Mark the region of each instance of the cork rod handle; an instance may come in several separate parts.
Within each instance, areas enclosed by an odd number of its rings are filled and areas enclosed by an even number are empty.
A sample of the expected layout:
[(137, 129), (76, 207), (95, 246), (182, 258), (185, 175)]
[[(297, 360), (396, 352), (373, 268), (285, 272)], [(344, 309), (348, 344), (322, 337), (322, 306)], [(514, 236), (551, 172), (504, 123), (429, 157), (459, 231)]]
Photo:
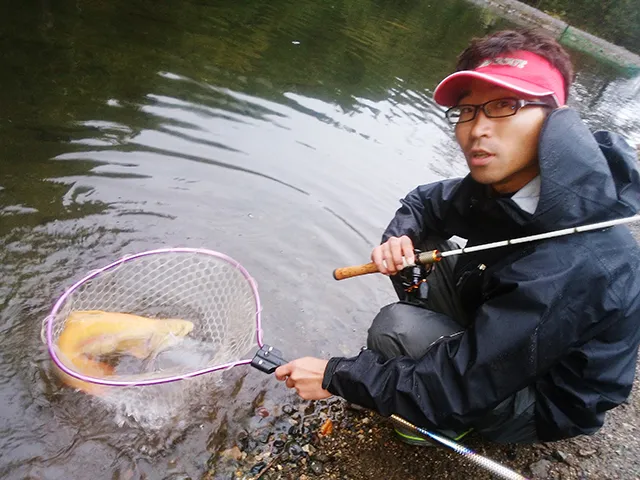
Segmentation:
[(370, 263), (354, 266), (350, 266), (346, 267), (338, 268), (334, 270), (333, 275), (336, 280), (340, 280), (366, 274), (375, 273), (379, 271), (375, 263), (371, 262)]

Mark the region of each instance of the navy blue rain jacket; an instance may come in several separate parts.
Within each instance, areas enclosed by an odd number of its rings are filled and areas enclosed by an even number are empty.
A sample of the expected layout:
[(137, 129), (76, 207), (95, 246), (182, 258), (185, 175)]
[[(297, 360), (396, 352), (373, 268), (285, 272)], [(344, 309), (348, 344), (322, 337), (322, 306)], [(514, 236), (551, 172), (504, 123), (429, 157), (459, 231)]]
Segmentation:
[[(330, 392), (387, 416), (396, 413), (419, 425), (462, 431), (521, 388), (533, 385), (536, 396), (536, 429), (541, 442), (596, 432), (603, 424), (605, 412), (624, 402), (632, 387), (640, 335), (640, 248), (627, 226), (617, 226), (532, 243), (460, 256), (456, 269), (462, 299), (472, 320), (469, 328), (461, 335), (441, 339), (418, 361), (403, 356), (385, 361), (375, 351), (365, 350), (353, 358), (330, 358), (322, 386)], [(409, 235), (417, 245), (430, 232), (447, 239), (456, 234), (472, 245), (635, 215), (640, 207), (640, 181), (635, 150), (616, 134), (603, 131), (591, 133), (572, 108), (554, 110), (545, 121), (539, 141), (541, 188), (539, 205), (533, 215), (524, 212), (509, 198), (487, 196), (487, 189), (468, 176), (421, 186), (408, 194), (383, 236), (383, 242), (390, 236)], [(488, 267), (484, 271), (476, 267), (482, 263)]]

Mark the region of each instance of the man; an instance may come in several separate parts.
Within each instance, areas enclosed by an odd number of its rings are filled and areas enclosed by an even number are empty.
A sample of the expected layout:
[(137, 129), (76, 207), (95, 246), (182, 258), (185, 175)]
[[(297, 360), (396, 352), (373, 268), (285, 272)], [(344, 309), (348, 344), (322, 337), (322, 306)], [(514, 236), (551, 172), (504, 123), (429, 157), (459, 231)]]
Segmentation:
[[(398, 274), (404, 262), (414, 263), (414, 248), (447, 250), (456, 246), (448, 239), (457, 234), (470, 246), (634, 215), (640, 207), (640, 182), (635, 151), (617, 134), (602, 131), (592, 134), (566, 102), (573, 73), (568, 55), (553, 39), (528, 30), (500, 32), (473, 41), (458, 59), (457, 71), (442, 81), (433, 93), (437, 103), (444, 106), (471, 173), (465, 177), (420, 186), (406, 196), (371, 257), (381, 272), (390, 275), (401, 301), (384, 307), (372, 322), (366, 348), (353, 358), (298, 359), (276, 370), (276, 376), (306, 399), (320, 399), (334, 394), (388, 416), (395, 413), (420, 426), (443, 431), (456, 438), (472, 429), (490, 441), (516, 443), (550, 441), (595, 432), (603, 425), (605, 412), (622, 403), (630, 395), (640, 339), (640, 249), (627, 227), (621, 226), (451, 257), (435, 265), (435, 270), (428, 278), (429, 294), (418, 299), (404, 292)], [(408, 442), (420, 441), (401, 431), (397, 432)]]

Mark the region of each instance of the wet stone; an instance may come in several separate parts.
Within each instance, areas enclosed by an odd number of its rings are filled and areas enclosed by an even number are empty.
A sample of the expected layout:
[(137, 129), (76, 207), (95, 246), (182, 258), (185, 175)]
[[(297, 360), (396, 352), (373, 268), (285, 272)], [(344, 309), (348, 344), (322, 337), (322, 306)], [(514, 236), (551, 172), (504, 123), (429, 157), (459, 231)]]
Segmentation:
[(283, 440), (278, 440), (280, 439), (273, 441), (273, 448), (275, 453), (279, 453), (284, 449), (285, 443)]
[(304, 411), (305, 415), (310, 415), (314, 413), (315, 411), (315, 402), (312, 401), (306, 406)]
[(250, 474), (255, 475), (259, 474), (266, 466), (266, 463), (264, 462), (260, 462), (256, 464), (252, 466), (252, 467), (250, 470)]
[(236, 442), (239, 448), (244, 451), (248, 450), (249, 443), (250, 439), (249, 435), (245, 432), (240, 432), (236, 437)]
[(323, 473), (324, 467), (322, 463), (317, 461), (313, 461), (310, 463), (310, 467), (309, 467), (314, 474), (319, 475)]
[(259, 431), (254, 433), (254, 439), (258, 442), (264, 444), (266, 444), (269, 440), (272, 434), (270, 431), (265, 429), (266, 430)]
[(287, 450), (291, 458), (294, 459), (298, 458), (304, 454), (304, 453), (301, 447), (298, 443), (294, 442), (289, 445), (289, 446)]
[(264, 407), (260, 406), (262, 407), (258, 407), (255, 411), (256, 415), (262, 418), (265, 418), (269, 416), (269, 414), (268, 410)]
[(220, 454), (222, 458), (226, 458), (236, 460), (236, 461), (240, 459), (242, 457), (242, 453), (240, 449), (236, 446), (233, 447), (224, 451)]
[(294, 409), (291, 405), (286, 404), (282, 406), (282, 411), (284, 414), (291, 415), (293, 414), (295, 410)]

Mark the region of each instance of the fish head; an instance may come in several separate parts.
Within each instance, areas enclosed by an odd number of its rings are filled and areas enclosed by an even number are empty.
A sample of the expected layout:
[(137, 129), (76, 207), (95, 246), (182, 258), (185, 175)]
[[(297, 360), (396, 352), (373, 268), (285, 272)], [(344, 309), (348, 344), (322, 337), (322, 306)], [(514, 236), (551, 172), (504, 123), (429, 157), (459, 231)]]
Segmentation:
[(163, 329), (175, 336), (179, 337), (183, 337), (187, 335), (193, 331), (194, 327), (193, 322), (187, 320), (177, 319), (166, 319), (164, 323)]

